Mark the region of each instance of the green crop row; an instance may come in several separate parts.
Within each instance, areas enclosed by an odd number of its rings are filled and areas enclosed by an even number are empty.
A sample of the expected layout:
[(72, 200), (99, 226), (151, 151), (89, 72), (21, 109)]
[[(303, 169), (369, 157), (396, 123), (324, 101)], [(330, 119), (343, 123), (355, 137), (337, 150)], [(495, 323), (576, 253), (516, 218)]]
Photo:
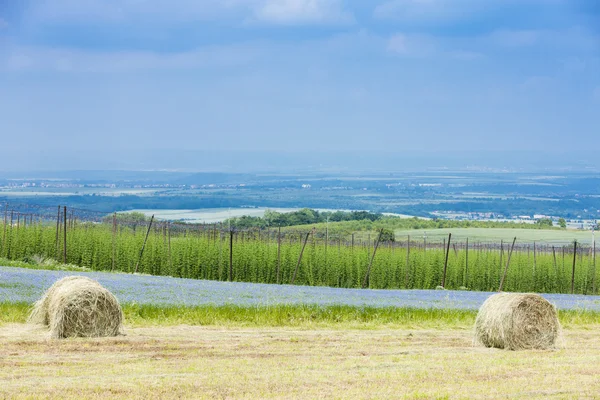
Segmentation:
[[(382, 289), (434, 289), (444, 281), (445, 252), (443, 248), (412, 247), (409, 252), (406, 244), (382, 243), (373, 258), (374, 245), (354, 245), (339, 242), (327, 244), (321, 239), (309, 236), (305, 247), (303, 237), (286, 237), (279, 242), (271, 236), (245, 235), (214, 231), (178, 231), (168, 235), (165, 229), (151, 230), (141, 258), (141, 251), (146, 235), (146, 230), (122, 226), (113, 231), (112, 225), (85, 223), (68, 227), (66, 237), (66, 260), (64, 260), (64, 232), (57, 232), (55, 226), (34, 224), (24, 227), (2, 226), (0, 249), (0, 256), (12, 260), (36, 260), (51, 258), (95, 270), (111, 270), (162, 275), (198, 279), (221, 280), (268, 283), (285, 283), (352, 288), (363, 287), (371, 259), (372, 263), (367, 287)], [(575, 258), (575, 272), (573, 275), (573, 247), (566, 250), (559, 248), (554, 252), (516, 251), (512, 254), (503, 289), (508, 291), (560, 293), (571, 293), (571, 284), (575, 293), (598, 293), (598, 278), (593, 253), (587, 249), (577, 252)], [(444, 286), (448, 289), (497, 290), (508, 258), (508, 251), (491, 246), (480, 246), (467, 251), (463, 248), (449, 252)]]

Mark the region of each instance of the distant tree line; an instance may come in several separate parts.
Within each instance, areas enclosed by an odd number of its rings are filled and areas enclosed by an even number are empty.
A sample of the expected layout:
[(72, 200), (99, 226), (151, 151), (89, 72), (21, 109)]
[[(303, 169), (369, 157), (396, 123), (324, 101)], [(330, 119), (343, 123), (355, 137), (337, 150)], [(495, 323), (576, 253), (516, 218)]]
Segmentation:
[[(404, 218), (363, 211), (352, 211), (320, 212), (313, 209), (305, 208), (294, 212), (280, 213), (275, 211), (267, 210), (263, 217), (240, 216), (225, 221), (224, 225), (237, 229), (257, 228), (262, 229), (277, 227), (291, 227), (305, 225), (312, 225), (321, 230), (325, 227), (326, 222), (329, 221), (329, 231), (333, 233), (346, 234), (355, 231), (367, 231), (384, 229), (430, 229), (453, 228), (510, 228), (533, 229), (560, 229), (555, 227), (550, 219), (542, 219), (534, 223), (466, 220), (426, 219), (414, 217), (410, 218)], [(562, 228), (566, 226), (566, 222), (562, 218), (558, 225)]]
[(336, 212), (325, 211), (321, 212), (317, 210), (306, 208), (297, 211), (282, 213), (271, 210), (266, 210), (263, 217), (242, 216), (231, 218), (225, 221), (224, 224), (239, 229), (258, 228), (263, 229), (269, 227), (283, 227), (314, 224), (330, 222), (357, 221), (367, 221), (374, 222), (382, 219), (383, 215), (379, 213), (373, 213), (366, 211), (334, 211)]

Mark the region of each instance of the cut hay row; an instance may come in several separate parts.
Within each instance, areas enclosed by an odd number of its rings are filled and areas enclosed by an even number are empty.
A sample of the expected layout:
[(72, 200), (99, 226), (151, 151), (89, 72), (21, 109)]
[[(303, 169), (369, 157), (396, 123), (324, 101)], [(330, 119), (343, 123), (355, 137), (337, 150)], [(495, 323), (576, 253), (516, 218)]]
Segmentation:
[(99, 337), (116, 336), (122, 332), (123, 315), (120, 304), (113, 294), (96, 281), (82, 276), (68, 276), (56, 282), (43, 296), (39, 301), (35, 303), (29, 319), (30, 323), (45, 325), (50, 328), (50, 337), (55, 338), (80, 337)]

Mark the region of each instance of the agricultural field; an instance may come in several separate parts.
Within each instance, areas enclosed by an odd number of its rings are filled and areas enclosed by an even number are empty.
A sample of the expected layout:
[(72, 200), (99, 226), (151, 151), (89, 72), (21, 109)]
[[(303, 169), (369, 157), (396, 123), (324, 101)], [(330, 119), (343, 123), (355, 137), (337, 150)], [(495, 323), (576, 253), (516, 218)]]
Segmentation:
[[(252, 217), (264, 217), (266, 210), (282, 213), (287, 213), (300, 210), (300, 208), (278, 208), (256, 207), (235, 207), (231, 208), (212, 208), (187, 210), (183, 209), (135, 209), (126, 212), (138, 212), (143, 214), (147, 217), (154, 215), (156, 219), (172, 221), (184, 221), (188, 223), (194, 223), (205, 224), (222, 222), (228, 219), (245, 216)], [(326, 211), (334, 212), (338, 210), (324, 209), (318, 209), (319, 212)], [(404, 218), (412, 218), (412, 216), (399, 215), (393, 215)]]
[(185, 221), (191, 223), (212, 223), (221, 222), (229, 218), (233, 218), (243, 216), (262, 217), (267, 209), (281, 213), (294, 211), (298, 210), (293, 208), (273, 208), (275, 209), (260, 207), (262, 208), (213, 208), (188, 210), (172, 209), (136, 209), (127, 212), (139, 212), (149, 217), (153, 215), (158, 219), (176, 221)]
[[(474, 345), (472, 328), (477, 308), (489, 293), (361, 290), (197, 281), (163, 277), (109, 273), (77, 273), (95, 278), (116, 294), (122, 302), (125, 316), (125, 335), (111, 338), (49, 340), (46, 329), (25, 323), (32, 302), (57, 279), (73, 272), (37, 270), (2, 267), (0, 273), (0, 397), (15, 398), (308, 398), (485, 398), (512, 397), (547, 398), (593, 398), (600, 390), (600, 318), (598, 297), (586, 296), (546, 295), (558, 308), (564, 331), (558, 346), (555, 350), (504, 351)], [(412, 301), (417, 298), (425, 300), (419, 304)], [(268, 285), (273, 289), (265, 294)]]
[(0, 195), (9, 198), (17, 198), (21, 197), (28, 198), (34, 197), (79, 196), (87, 196), (91, 195), (96, 196), (104, 196), (113, 197), (125, 195), (152, 195), (157, 193), (156, 189), (122, 188), (88, 188), (82, 187), (80, 188), (41, 188), (37, 189), (31, 188), (21, 189), (9, 188), (0, 188)]
[(430, 329), (407, 327), (363, 330), (326, 328), (311, 329), (260, 327), (261, 328), (180, 325), (174, 326), (129, 327), (122, 338), (47, 340), (44, 333), (21, 324), (9, 324), (0, 327), (0, 397), (17, 398), (203, 398), (251, 399), (256, 398), (347, 398), (360, 399), (393, 398), (427, 399), (432, 398), (472, 399), (505, 398), (557, 399), (572, 398), (595, 398), (600, 392), (600, 330), (580, 327), (565, 330), (563, 347), (553, 351), (529, 351), (511, 352), (473, 346), (470, 326), (463, 325), (450, 329)]
[(64, 230), (57, 233), (56, 227), (36, 223), (21, 227), (9, 226), (3, 229), (0, 256), (10, 260), (23, 260), (35, 265), (43, 264), (45, 258), (63, 259), (64, 263), (99, 271), (110, 270), (197, 279), (262, 283), (279, 283), (347, 288), (398, 289), (434, 289), (442, 284), (447, 289), (465, 289), (477, 291), (496, 291), (506, 269), (503, 290), (526, 292), (598, 294), (599, 288), (594, 249), (579, 245), (574, 255), (572, 245), (558, 246), (552, 245), (518, 246), (511, 255), (508, 244), (469, 242), (453, 242), (446, 258), (446, 250), (442, 245), (424, 246), (422, 239), (406, 242), (383, 242), (375, 249), (375, 240), (350, 242), (341, 239), (328, 241), (323, 237), (309, 232), (289, 233), (279, 237), (276, 231), (221, 232), (216, 226), (200, 229), (196, 226), (157, 224), (148, 232), (146, 225), (113, 227), (109, 224), (71, 223), (67, 230), (65, 248)]
[(368, 210), (375, 212), (410, 215), (430, 218), (465, 214), (467, 218), (486, 219), (485, 214), (494, 213), (494, 218), (511, 219), (523, 215), (545, 214), (572, 220), (598, 220), (598, 174), (596, 170), (545, 175), (512, 171), (478, 172), (459, 169), (441, 171), (423, 170), (390, 170), (388, 165), (384, 170), (354, 171), (313, 171), (276, 173), (249, 172), (241, 173), (201, 173), (153, 171), (82, 171), (44, 172), (0, 173), (0, 202), (28, 203), (54, 207), (64, 201), (76, 208), (88, 208), (106, 213), (138, 209), (190, 210), (214, 208), (266, 207), (294, 209), (298, 208)]
[(442, 242), (451, 233), (453, 239), (462, 242), (468, 239), (473, 242), (493, 242), (498, 243), (502, 240), (505, 242), (512, 242), (513, 238), (517, 237), (518, 242), (531, 244), (535, 241), (557, 245), (561, 245), (572, 244), (574, 240), (586, 245), (591, 245), (593, 240), (592, 231), (572, 230), (526, 229), (502, 228), (457, 228), (447, 229), (443, 228), (441, 229), (409, 230), (398, 229), (394, 233), (398, 239), (405, 238), (409, 235), (416, 240), (426, 237), (429, 242)]
[[(335, 306), (376, 308), (381, 309), (392, 307), (402, 308), (425, 309), (477, 310), (491, 292), (454, 291), (450, 290), (390, 290), (352, 289), (290, 285), (280, 285), (234, 282), (224, 282), (104, 272), (80, 272), (41, 270), (12, 267), (0, 267), (0, 302), (21, 303), (31, 303), (38, 299), (47, 288), (64, 276), (77, 275), (87, 276), (100, 282), (126, 304), (194, 307), (198, 306), (275, 307), (282, 305), (291, 306), (300, 306), (305, 305), (323, 307)], [(575, 310), (600, 311), (600, 296), (582, 295), (544, 294), (544, 297), (554, 304), (561, 310)]]

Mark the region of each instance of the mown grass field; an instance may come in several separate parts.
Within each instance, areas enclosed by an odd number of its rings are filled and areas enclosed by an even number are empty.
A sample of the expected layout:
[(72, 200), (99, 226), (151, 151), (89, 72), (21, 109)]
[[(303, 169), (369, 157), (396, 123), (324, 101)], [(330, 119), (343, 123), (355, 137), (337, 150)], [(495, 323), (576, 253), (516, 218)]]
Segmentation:
[(46, 332), (23, 324), (6, 324), (0, 327), (0, 397), (73, 399), (86, 398), (221, 398), (236, 399), (277, 398), (313, 399), (317, 398), (352, 399), (404, 398), (417, 399), (446, 398), (474, 399), (505, 398), (595, 398), (600, 392), (600, 333), (599, 325), (565, 329), (561, 346), (558, 350), (513, 352), (473, 346), (470, 325), (465, 323), (451, 328), (445, 325), (441, 328), (406, 326), (365, 330), (296, 327), (196, 326), (186, 325), (127, 327), (125, 336), (115, 338), (48, 340)]
[(312, 399), (316, 398), (353, 399), (403, 398), (414, 399), (447, 398), (594, 398), (600, 391), (600, 313), (578, 309), (559, 310), (559, 318), (564, 328), (563, 336), (556, 350), (514, 352), (480, 347), (473, 344), (473, 328), (476, 310), (389, 307), (288, 305), (237, 306), (233, 305), (171, 306), (131, 303), (124, 303), (125, 335), (113, 338), (49, 340), (45, 328), (25, 324), (31, 306), (29, 302), (0, 302), (0, 398), (70, 399), (91, 398), (226, 398), (230, 399), (281, 398)]

